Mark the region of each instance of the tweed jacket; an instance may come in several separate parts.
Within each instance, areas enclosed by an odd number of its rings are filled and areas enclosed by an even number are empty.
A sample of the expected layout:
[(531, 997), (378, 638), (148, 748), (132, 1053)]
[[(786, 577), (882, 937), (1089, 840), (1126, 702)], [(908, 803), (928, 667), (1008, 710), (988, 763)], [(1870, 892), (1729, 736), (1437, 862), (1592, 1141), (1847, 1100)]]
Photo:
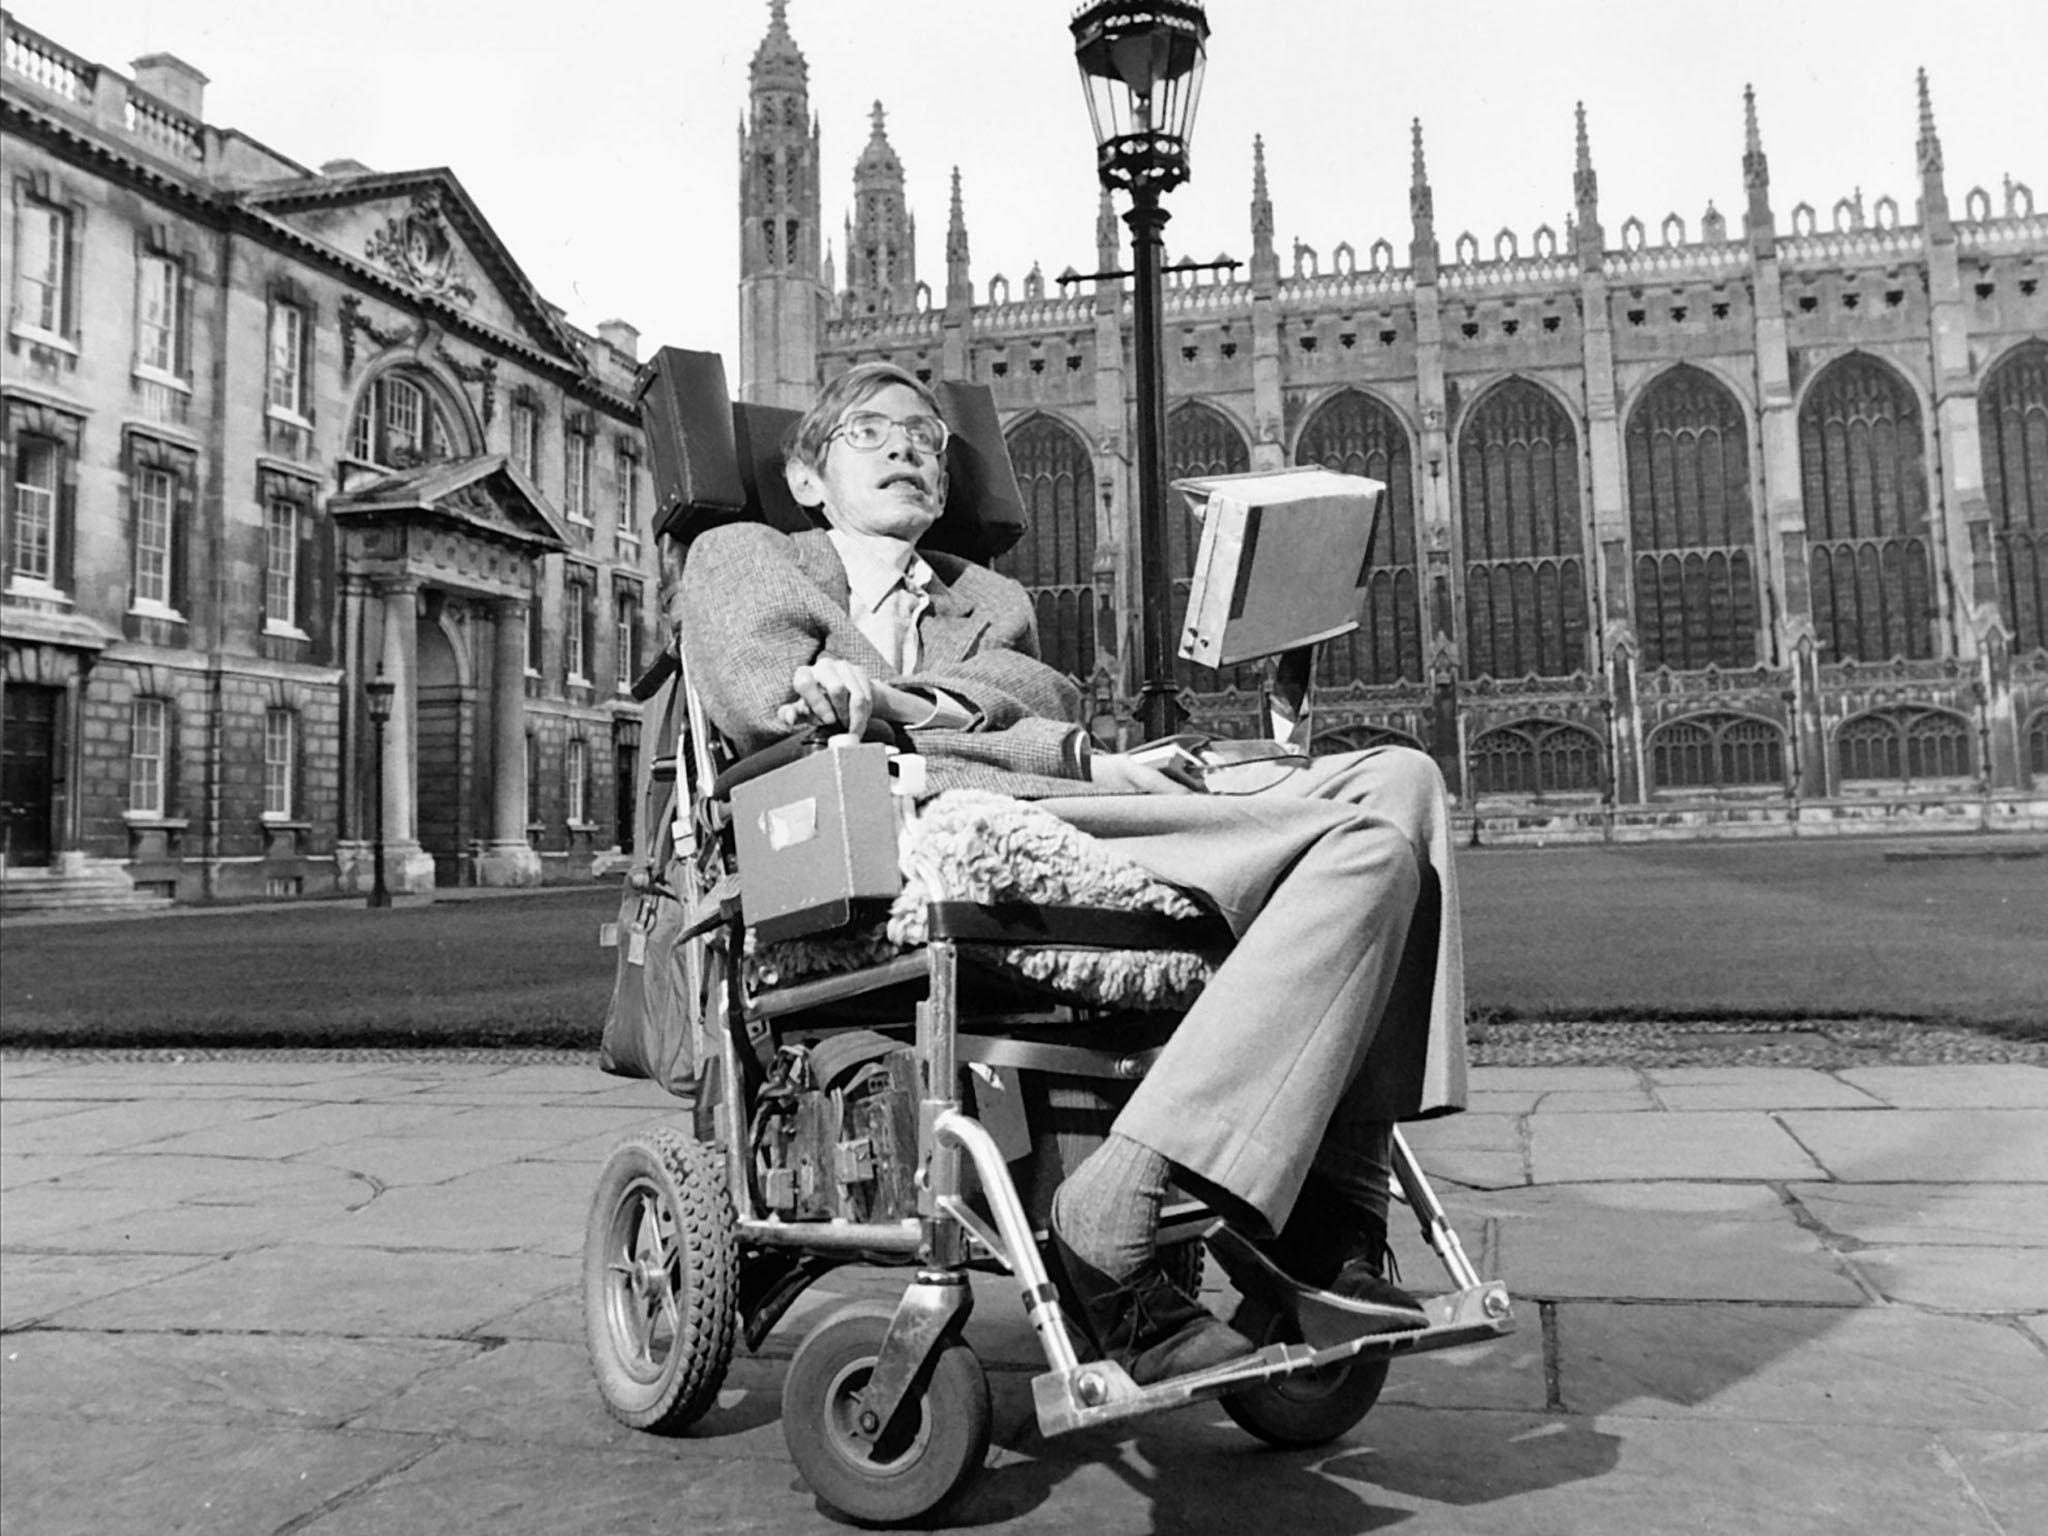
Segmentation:
[(881, 682), (942, 689), (979, 712), (978, 729), (913, 731), (914, 744), (927, 761), (929, 789), (979, 788), (1026, 799), (1092, 793), (1095, 786), (1073, 777), (1071, 741), (1079, 727), (1080, 695), (1072, 680), (1039, 659), (1034, 611), (1025, 589), (1007, 577), (942, 552), (922, 551), (935, 576), (919, 631), (920, 664), (916, 674), (897, 676), (852, 620), (848, 574), (830, 539), (822, 529), (787, 535), (759, 524), (739, 523), (709, 529), (691, 543), (680, 580), (680, 625), (684, 662), (711, 720), (742, 754), (756, 751), (791, 733), (775, 712), (795, 699), (793, 672), (827, 654), (861, 667)]

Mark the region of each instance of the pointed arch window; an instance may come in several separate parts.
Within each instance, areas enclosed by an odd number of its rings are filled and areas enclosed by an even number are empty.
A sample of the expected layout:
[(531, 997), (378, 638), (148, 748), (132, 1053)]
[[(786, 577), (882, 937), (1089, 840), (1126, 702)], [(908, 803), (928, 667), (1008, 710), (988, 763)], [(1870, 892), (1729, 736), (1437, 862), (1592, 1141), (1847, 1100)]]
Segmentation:
[(1375, 684), (1418, 681), (1425, 675), (1417, 582), (1411, 448), (1407, 432), (1390, 408), (1359, 391), (1347, 390), (1324, 403), (1310, 418), (1297, 441), (1294, 461), (1379, 480), (1388, 486), (1359, 632), (1319, 647), (1319, 684), (1340, 686), (1354, 680)]
[[(1241, 431), (1220, 411), (1201, 402), (1186, 401), (1173, 408), (1167, 422), (1168, 479), (1243, 473), (1249, 470), (1249, 448)], [(1177, 648), (1184, 622), (1201, 530), (1180, 499), (1169, 492), (1167, 565), (1172, 585), (1170, 634)], [(1174, 657), (1175, 680), (1183, 687), (1201, 690), (1258, 688), (1264, 670), (1256, 664), (1216, 670)]]
[(1999, 601), (2016, 652), (2048, 649), (2048, 538), (2048, 344), (2028, 342), (1998, 364), (1979, 393), (1979, 417), (1986, 492), (1996, 550)]
[(1026, 510), (1027, 528), (1020, 542), (996, 562), (996, 568), (1028, 588), (1036, 610), (1041, 655), (1050, 664), (1085, 683), (1095, 668), (1096, 654), (1094, 566), (1095, 538), (1092, 459), (1085, 444), (1074, 431), (1056, 418), (1040, 415), (1023, 422), (1007, 435), (1009, 451)]
[(1696, 788), (1709, 789), (1745, 785), (1781, 785), (1784, 780), (1783, 735), (1774, 724), (1752, 717), (1724, 712), (1683, 717), (1658, 728), (1649, 739), (1653, 786), (1660, 789)]
[(1465, 566), (1467, 669), (1478, 677), (1569, 676), (1585, 668), (1587, 618), (1576, 429), (1562, 407), (1535, 384), (1517, 378), (1488, 393), (1473, 412), (1459, 439), (1459, 504)]
[(1605, 785), (1605, 752), (1599, 739), (1583, 727), (1557, 720), (1529, 719), (1498, 727), (1473, 739), (1470, 751), (1470, 778), (1472, 793), (1538, 797), (1551, 794), (1598, 793)]
[(1634, 555), (1635, 622), (1645, 669), (1738, 668), (1756, 664), (1758, 625), (1755, 543), (1746, 428), (1739, 405), (1729, 390), (1702, 369), (1682, 365), (1659, 377), (1630, 414), (1625, 436), (1628, 492)]
[(1906, 707), (1868, 712), (1843, 723), (1836, 736), (1838, 774), (1843, 781), (1917, 781), (1968, 778), (1973, 772), (1971, 731), (1964, 717), (1941, 709)]
[(1800, 408), (1799, 432), (1813, 617), (1825, 660), (1925, 659), (1933, 654), (1934, 592), (1920, 410), (1910, 390), (1891, 368), (1868, 356), (1848, 356), (1826, 367)]

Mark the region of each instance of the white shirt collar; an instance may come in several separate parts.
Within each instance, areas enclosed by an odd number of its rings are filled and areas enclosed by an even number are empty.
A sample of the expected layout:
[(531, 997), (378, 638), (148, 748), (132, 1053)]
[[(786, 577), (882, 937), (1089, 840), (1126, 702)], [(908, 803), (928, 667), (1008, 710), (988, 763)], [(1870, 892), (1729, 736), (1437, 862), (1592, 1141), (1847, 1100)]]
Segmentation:
[(848, 575), (852, 611), (871, 614), (887, 601), (899, 585), (907, 585), (917, 594), (932, 581), (934, 573), (912, 543), (833, 527), (826, 530)]

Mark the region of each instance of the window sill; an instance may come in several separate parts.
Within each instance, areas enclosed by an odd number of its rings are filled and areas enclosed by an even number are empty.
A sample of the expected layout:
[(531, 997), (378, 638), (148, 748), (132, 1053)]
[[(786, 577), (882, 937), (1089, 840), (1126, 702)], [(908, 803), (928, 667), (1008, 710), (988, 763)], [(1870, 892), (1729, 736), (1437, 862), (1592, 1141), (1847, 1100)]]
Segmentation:
[(190, 381), (168, 372), (148, 365), (137, 365), (132, 372), (135, 380), (175, 391), (190, 396), (193, 387)]
[(266, 830), (275, 831), (292, 831), (309, 832), (312, 827), (312, 822), (295, 818), (289, 813), (262, 812), (259, 820)]
[(291, 623), (266, 619), (261, 632), (267, 637), (271, 637), (301, 641), (310, 640), (310, 635), (302, 629)]
[(60, 603), (69, 606), (73, 600), (70, 594), (42, 579), (15, 575), (8, 579), (5, 589), (6, 597)]
[(573, 834), (594, 834), (600, 829), (595, 821), (572, 820), (566, 823), (566, 830)]
[(157, 811), (139, 811), (130, 809), (124, 813), (124, 821), (129, 828), (139, 830), (159, 830), (181, 832), (189, 828), (190, 819), (182, 817), (169, 817)]
[(45, 347), (64, 353), (76, 359), (80, 353), (76, 343), (64, 336), (22, 323), (16, 323), (10, 332), (13, 337), (31, 345)]
[(304, 430), (312, 430), (313, 423), (298, 412), (275, 405), (267, 405), (265, 411), (266, 419)]
[(130, 616), (183, 624), (189, 622), (182, 612), (165, 605), (149, 601), (135, 601), (127, 611)]
[(592, 679), (581, 674), (571, 673), (565, 679), (566, 686), (573, 687), (590, 688), (594, 685)]

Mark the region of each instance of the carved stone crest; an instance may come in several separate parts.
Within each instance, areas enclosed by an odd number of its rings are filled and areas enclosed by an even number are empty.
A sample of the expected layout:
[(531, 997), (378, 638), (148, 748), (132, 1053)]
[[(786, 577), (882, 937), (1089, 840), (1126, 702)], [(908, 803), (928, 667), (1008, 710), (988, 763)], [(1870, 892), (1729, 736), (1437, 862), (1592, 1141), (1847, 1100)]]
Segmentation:
[(466, 306), (472, 303), (477, 295), (468, 282), (465, 262), (448, 228), (438, 189), (429, 189), (416, 194), (404, 215), (391, 219), (367, 242), (366, 257), (383, 265), (403, 281), (422, 292)]

